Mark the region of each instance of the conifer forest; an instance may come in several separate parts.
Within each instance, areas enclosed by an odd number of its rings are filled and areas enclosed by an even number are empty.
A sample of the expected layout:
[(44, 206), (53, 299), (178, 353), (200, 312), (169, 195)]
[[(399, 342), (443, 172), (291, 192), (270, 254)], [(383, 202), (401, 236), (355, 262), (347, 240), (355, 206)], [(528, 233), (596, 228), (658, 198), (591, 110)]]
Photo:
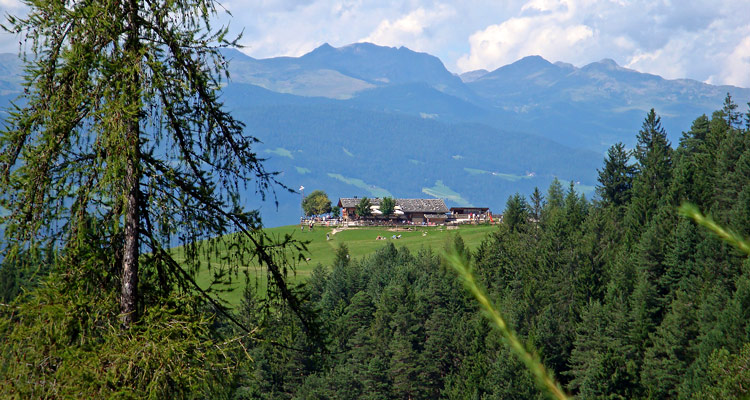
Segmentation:
[[(670, 143), (655, 109), (645, 114), (633, 149), (619, 142), (609, 149), (598, 171), (596, 194), (587, 198), (570, 183), (554, 180), (550, 187), (508, 197), (500, 224), (474, 248), (456, 234), (440, 248), (406, 249), (391, 241), (364, 258), (351, 257), (346, 244), (339, 244), (332, 265), (318, 264), (306, 280), (291, 279), (307, 248), (303, 237), (266, 235), (257, 211), (245, 207), (240, 190), (250, 186), (258, 196), (273, 199), (275, 191), (291, 191), (277, 171), (268, 171), (254, 149), (259, 140), (222, 105), (221, 86), (228, 67), (220, 49), (238, 44), (210, 23), (218, 5), (210, 0), (187, 0), (55, 2), (29, 1), (29, 15), (7, 20), (3, 29), (24, 35), (27, 51), (23, 99), (9, 109), (0, 136), (0, 399), (542, 399), (551, 396), (455, 271), (454, 260), (462, 262), (518, 340), (567, 396), (582, 399), (730, 399), (750, 396), (750, 264), (746, 239), (750, 234), (750, 112), (728, 95), (721, 110), (697, 117), (677, 143)], [(226, 304), (219, 295), (236, 280), (246, 283), (240, 305)], [(263, 267), (263, 284), (240, 271), (251, 261)], [(199, 270), (211, 275), (209, 286), (197, 284)], [(686, 206), (705, 218), (690, 218)]]

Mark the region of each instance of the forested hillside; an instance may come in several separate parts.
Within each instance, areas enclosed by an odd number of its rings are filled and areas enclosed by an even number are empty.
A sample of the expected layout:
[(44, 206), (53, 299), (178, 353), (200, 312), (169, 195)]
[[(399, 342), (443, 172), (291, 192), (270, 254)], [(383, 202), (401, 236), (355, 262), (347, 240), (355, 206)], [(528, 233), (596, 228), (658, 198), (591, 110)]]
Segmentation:
[[(676, 212), (681, 202), (691, 201), (721, 224), (746, 237), (750, 232), (750, 115), (741, 115), (729, 97), (722, 111), (698, 118), (674, 147), (668, 141), (655, 112), (647, 114), (632, 154), (621, 145), (612, 146), (600, 171), (596, 198), (592, 202), (556, 181), (542, 194), (538, 191), (528, 199), (518, 195), (508, 198), (504, 223), (469, 255), (475, 272), (522, 339), (540, 354), (543, 361), (570, 394), (583, 398), (736, 398), (750, 391), (750, 263), (744, 255)], [(362, 261), (350, 261), (342, 247), (332, 267), (319, 266), (305, 287), (311, 306), (317, 310), (322, 337), (307, 336), (291, 316), (280, 310), (261, 322), (261, 303), (248, 290), (239, 317), (267, 327), (260, 333), (265, 340), (245, 343), (255, 363), (234, 383), (244, 398), (360, 398), (364, 399), (469, 398), (542, 398), (528, 372), (478, 312), (477, 306), (436, 251), (427, 250), (415, 253), (389, 245)], [(463, 250), (461, 237), (455, 237), (455, 245)]]

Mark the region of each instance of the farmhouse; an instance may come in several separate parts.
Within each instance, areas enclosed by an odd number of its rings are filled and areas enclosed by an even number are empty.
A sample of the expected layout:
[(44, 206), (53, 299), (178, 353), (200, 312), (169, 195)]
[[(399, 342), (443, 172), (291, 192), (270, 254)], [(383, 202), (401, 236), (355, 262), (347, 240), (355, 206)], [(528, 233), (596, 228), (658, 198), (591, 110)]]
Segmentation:
[[(395, 199), (396, 207), (392, 219), (403, 220), (414, 223), (431, 222), (436, 222), (442, 218), (441, 223), (445, 221), (446, 215), (449, 211), (443, 199)], [(354, 197), (352, 198), (340, 198), (338, 204), (341, 210), (341, 215), (343, 219), (347, 221), (357, 219), (355, 211), (357, 205), (361, 200), (361, 198)], [(374, 217), (381, 217), (380, 206), (381, 198), (370, 198), (371, 208)]]

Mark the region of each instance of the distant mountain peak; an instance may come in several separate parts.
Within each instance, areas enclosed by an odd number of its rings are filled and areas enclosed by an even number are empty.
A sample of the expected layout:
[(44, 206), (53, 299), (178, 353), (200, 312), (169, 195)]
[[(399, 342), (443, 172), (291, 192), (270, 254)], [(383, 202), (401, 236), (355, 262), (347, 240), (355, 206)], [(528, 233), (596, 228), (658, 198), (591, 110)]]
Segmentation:
[(550, 62), (539, 55), (531, 55), (522, 58), (514, 63), (512, 64), (526, 65), (530, 65), (545, 66), (552, 65)]
[(582, 67), (583, 70), (588, 70), (592, 69), (599, 70), (619, 71), (636, 72), (636, 71), (625, 68), (617, 64), (617, 62), (612, 59), (608, 58), (604, 58), (597, 62), (593, 62)]
[(327, 42), (324, 43), (312, 51), (323, 51), (334, 50), (336, 49)]
[(548, 61), (539, 55), (530, 55), (522, 58), (510, 64), (498, 68), (474, 80), (478, 81), (486, 79), (495, 79), (504, 76), (508, 76), (505, 74), (520, 74), (525, 76), (528, 74), (532, 74), (541, 71), (558, 68)]

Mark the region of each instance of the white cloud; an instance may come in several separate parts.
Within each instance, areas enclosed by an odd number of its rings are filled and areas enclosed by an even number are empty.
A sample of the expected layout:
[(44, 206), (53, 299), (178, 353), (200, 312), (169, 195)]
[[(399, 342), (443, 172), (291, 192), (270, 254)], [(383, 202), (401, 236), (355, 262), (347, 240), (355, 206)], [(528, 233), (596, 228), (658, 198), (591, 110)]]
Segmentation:
[(739, 86), (750, 87), (750, 36), (747, 36), (738, 44), (727, 58), (722, 73), (723, 74), (719, 80), (723, 82), (732, 82)]
[(19, 10), (25, 8), (25, 6), (21, 1), (17, 0), (0, 0), (0, 6), (2, 9), (10, 11), (15, 10)]
[[(443, 0), (262, 0), (250, 2), (243, 0), (222, 0), (222, 5), (232, 12), (231, 27), (234, 32), (245, 31), (241, 43), (248, 46), (244, 51), (254, 57), (299, 56), (326, 42), (334, 46), (341, 46), (364, 40), (390, 46), (404, 46), (438, 56), (449, 69), (459, 72), (479, 68), (493, 69), (529, 55), (538, 54), (552, 61), (562, 61), (582, 65), (610, 57), (622, 65), (671, 78), (685, 77), (714, 83), (750, 86), (748, 68), (748, 38), (750, 34), (750, 20), (744, 11), (750, 9), (750, 0), (475, 0), (462, 2)], [(0, 14), (23, 13), (20, 0), (0, 0)], [(18, 51), (18, 37), (0, 33), (0, 51)]]
[(491, 70), (528, 55), (538, 54), (552, 61), (563, 61), (581, 65), (604, 58), (611, 58), (624, 65), (642, 71), (661, 75), (667, 78), (690, 78), (714, 83), (750, 86), (750, 20), (739, 10), (750, 9), (750, 0), (735, 1), (721, 0), (714, 2), (695, 0), (686, 0), (675, 3), (669, 0), (600, 1), (588, 0), (531, 0), (517, 3), (510, 16), (473, 32), (468, 39), (469, 50), (456, 59), (455, 65), (460, 72), (482, 68)]
[(499, 24), (492, 25), (471, 35), (469, 39), (471, 52), (458, 59), (457, 64), (460, 70), (465, 71), (483, 68), (492, 70), (528, 55), (538, 55), (555, 60), (565, 60), (572, 50), (589, 47), (597, 34), (593, 28), (576, 19), (575, 8), (568, 4), (546, 0), (534, 0), (523, 6), (522, 10), (534, 9), (545, 12), (536, 15), (511, 18)]
[(544, 12), (555, 11), (559, 10), (565, 6), (565, 2), (558, 0), (533, 0), (528, 2), (521, 7), (521, 11), (530, 11), (528, 10)]
[(449, 6), (442, 4), (433, 9), (427, 9), (420, 7), (395, 20), (386, 19), (380, 22), (373, 32), (360, 40), (386, 46), (398, 46), (411, 44), (411, 49), (419, 51), (430, 51), (431, 38), (435, 36), (427, 31), (439, 23), (455, 15), (455, 10)]

